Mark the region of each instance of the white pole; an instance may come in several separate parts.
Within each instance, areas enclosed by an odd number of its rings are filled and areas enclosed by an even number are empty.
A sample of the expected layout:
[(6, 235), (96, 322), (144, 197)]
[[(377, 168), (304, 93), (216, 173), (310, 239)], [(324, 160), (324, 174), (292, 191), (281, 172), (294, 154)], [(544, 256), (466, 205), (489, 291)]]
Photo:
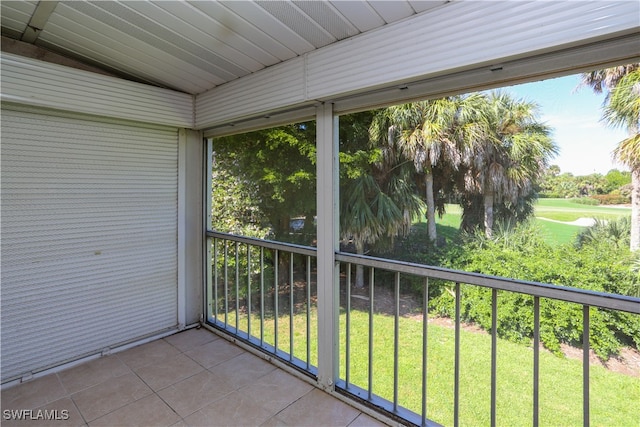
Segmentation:
[(186, 323), (186, 271), (187, 262), (186, 258), (187, 244), (186, 236), (187, 232), (186, 225), (186, 211), (187, 207), (186, 202), (187, 194), (187, 162), (186, 158), (188, 138), (188, 131), (185, 129), (180, 129), (178, 133), (178, 222), (177, 227), (178, 263), (177, 292), (177, 321), (179, 330), (185, 329)]
[(339, 294), (338, 290), (339, 270), (335, 260), (335, 253), (338, 248), (338, 219), (338, 118), (333, 116), (333, 104), (326, 103), (317, 107), (316, 123), (317, 167), (317, 273), (318, 329), (318, 382), (320, 387), (328, 391), (333, 390), (334, 384), (338, 374), (338, 324)]

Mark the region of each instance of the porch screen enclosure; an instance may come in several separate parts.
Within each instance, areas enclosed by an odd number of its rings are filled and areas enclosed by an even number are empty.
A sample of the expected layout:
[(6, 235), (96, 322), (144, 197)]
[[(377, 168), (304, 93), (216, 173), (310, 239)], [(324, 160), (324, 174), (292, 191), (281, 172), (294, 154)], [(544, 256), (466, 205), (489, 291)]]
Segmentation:
[[(592, 344), (601, 339), (600, 321), (603, 316), (636, 319), (640, 311), (640, 300), (635, 297), (478, 274), (392, 258), (396, 246), (411, 244), (410, 232), (425, 214), (423, 181), (416, 179), (414, 166), (372, 146), (380, 110), (339, 116), (334, 114), (330, 105), (318, 107), (317, 122), (307, 122), (208, 140), (208, 188), (206, 316), (208, 324), (300, 373), (322, 388), (404, 423), (420, 425), (495, 424), (525, 419), (535, 425), (553, 422), (553, 365), (542, 345), (551, 326), (544, 316), (551, 306), (567, 307), (579, 336), (574, 343), (581, 353), (581, 368), (567, 376), (564, 393), (573, 401), (564, 414), (570, 422), (605, 424), (612, 409), (592, 397), (607, 386), (589, 361)], [(526, 314), (528, 353), (518, 367), (506, 362), (513, 344), (505, 340), (505, 320), (515, 299)], [(488, 334), (481, 338), (469, 333), (465, 321), (470, 302), (478, 292), (487, 303)], [(434, 242), (431, 247), (435, 254), (443, 243)], [(513, 392), (520, 396), (518, 404), (512, 404)], [(445, 310), (442, 305), (447, 298), (452, 302)], [(631, 377), (622, 383), (637, 384)], [(391, 135), (386, 125), (384, 139)]]

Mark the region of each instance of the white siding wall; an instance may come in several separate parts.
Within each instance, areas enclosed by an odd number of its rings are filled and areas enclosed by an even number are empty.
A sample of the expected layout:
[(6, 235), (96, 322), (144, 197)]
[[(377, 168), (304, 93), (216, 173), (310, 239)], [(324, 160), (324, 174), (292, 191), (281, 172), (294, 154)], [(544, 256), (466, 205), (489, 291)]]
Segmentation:
[[(538, 53), (632, 28), (638, 27), (639, 2), (596, 2), (560, 2), (534, 1), (530, 2), (478, 1), (474, 2), (453, 2), (419, 17), (372, 32), (335, 48), (321, 49), (308, 56), (307, 96), (313, 99), (335, 96), (365, 87), (378, 87), (389, 83), (418, 79), (425, 75), (433, 75), (506, 60)], [(375, 46), (375, 55), (372, 54), (371, 46)]]
[(100, 351), (106, 348), (177, 326), (177, 175), (178, 136), (177, 129), (105, 120), (3, 104), (2, 124), (1, 178), (2, 250), (1, 269), (2, 377), (4, 381)]
[(93, 114), (103, 117), (115, 118), (178, 127), (193, 128), (193, 99), (191, 95), (124, 80), (11, 54), (1, 53), (0, 64), (2, 68), (1, 100), (27, 105), (45, 107), (81, 113)]
[(305, 71), (303, 58), (297, 58), (282, 64), (274, 66), (221, 86), (210, 93), (213, 97), (206, 93), (196, 99), (196, 127), (200, 128), (213, 120), (218, 123), (223, 123), (232, 119), (254, 115), (259, 112), (266, 111), (286, 105), (293, 106), (306, 99), (304, 91), (304, 83)]

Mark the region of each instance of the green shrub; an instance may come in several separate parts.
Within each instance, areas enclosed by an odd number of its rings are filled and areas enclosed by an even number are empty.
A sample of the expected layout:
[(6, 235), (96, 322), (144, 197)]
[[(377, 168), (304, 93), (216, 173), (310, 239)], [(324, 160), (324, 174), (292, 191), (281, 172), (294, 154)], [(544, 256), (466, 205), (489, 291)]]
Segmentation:
[[(627, 293), (631, 284), (638, 283), (637, 276), (631, 269), (632, 257), (627, 247), (617, 247), (604, 239), (578, 248), (570, 245), (552, 246), (545, 244), (533, 225), (525, 224), (498, 234), (493, 239), (477, 236), (470, 236), (455, 258), (450, 259), (448, 267), (490, 275), (592, 290), (611, 293)], [(590, 345), (599, 357), (605, 360), (619, 352), (621, 346), (630, 345), (637, 347), (640, 342), (640, 316), (591, 308)], [(561, 342), (580, 347), (582, 339), (582, 305), (541, 298), (540, 302), (541, 340), (545, 347), (559, 354)], [(517, 342), (530, 342), (533, 335), (533, 297), (512, 292), (498, 291), (498, 306), (497, 332), (499, 336)], [(461, 289), (461, 316), (465, 322), (474, 322), (488, 331), (491, 327), (491, 290), (475, 286), (463, 285)], [(443, 290), (433, 297), (430, 303), (431, 311), (446, 316), (454, 316), (454, 293)]]
[(593, 196), (591, 197), (587, 197), (573, 198), (569, 200), (573, 203), (580, 204), (594, 206), (598, 205), (601, 203), (597, 196)]
[(619, 191), (615, 191), (609, 194), (596, 195), (592, 196), (595, 199), (601, 204), (604, 205), (627, 204), (631, 202), (630, 195), (622, 195)]
[(597, 219), (594, 225), (585, 229), (577, 237), (576, 244), (579, 249), (587, 244), (592, 245), (598, 245), (601, 243), (619, 248), (627, 247), (630, 245), (631, 225), (631, 221), (630, 217), (621, 217), (620, 219), (607, 221)]

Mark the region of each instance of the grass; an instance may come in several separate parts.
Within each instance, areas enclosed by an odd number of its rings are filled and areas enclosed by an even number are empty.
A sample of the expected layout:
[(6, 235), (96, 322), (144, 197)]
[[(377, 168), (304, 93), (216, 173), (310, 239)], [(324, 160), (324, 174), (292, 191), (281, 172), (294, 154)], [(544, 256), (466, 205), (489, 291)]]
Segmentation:
[[(531, 347), (499, 339), (497, 349), (497, 423), (511, 426), (530, 425), (532, 421), (533, 352)], [(540, 425), (563, 426), (582, 425), (582, 363), (577, 360), (560, 358), (542, 350), (540, 356)], [(461, 330), (460, 425), (490, 425), (490, 395), (491, 337), (483, 333)], [(598, 366), (592, 366), (590, 370), (591, 386), (591, 424), (602, 426), (616, 426), (637, 425), (638, 411), (636, 402), (640, 402), (640, 379), (612, 372)], [(449, 327), (430, 324), (428, 328), (427, 418), (445, 425), (453, 425), (454, 330)], [(421, 413), (422, 365), (422, 320), (402, 317), (399, 322), (398, 380), (399, 404), (417, 413)], [(377, 313), (374, 318), (373, 380), (371, 386), (374, 394), (393, 401), (393, 355), (394, 317)], [(350, 344), (350, 382), (364, 389), (368, 388), (368, 338), (369, 317), (367, 312), (352, 310)], [(306, 360), (306, 315), (294, 315), (294, 356)], [(289, 352), (289, 316), (281, 316), (278, 323), (279, 349)], [(346, 315), (343, 311), (340, 316), (340, 378), (345, 379), (345, 333)], [(317, 366), (317, 315), (314, 308), (311, 314), (311, 363)], [(265, 341), (274, 344), (274, 318), (264, 324)], [(252, 318), (253, 334), (259, 334), (259, 318)], [(240, 329), (246, 330), (246, 316), (240, 320)], [(232, 314), (230, 323), (235, 324)]]
[[(577, 235), (587, 227), (550, 221), (541, 218), (551, 219), (555, 221), (572, 222), (580, 218), (595, 218), (607, 220), (614, 220), (623, 216), (630, 216), (631, 208), (621, 208), (615, 207), (582, 205), (566, 199), (539, 199), (535, 206), (535, 220), (537, 225), (541, 230), (548, 244), (560, 244), (573, 243)], [(436, 217), (439, 235), (443, 236), (448, 239), (454, 238), (460, 226), (462, 211), (461, 206), (454, 204), (447, 204), (445, 214), (441, 217)], [(413, 226), (422, 226), (426, 228), (426, 224), (423, 214), (420, 219)]]
[(631, 208), (622, 208), (603, 206), (592, 206), (579, 204), (566, 199), (538, 199), (535, 208), (535, 217), (542, 217), (558, 221), (571, 222), (583, 217), (590, 218), (596, 218), (608, 220), (613, 220), (623, 216), (629, 216), (631, 212)]
[(551, 245), (558, 244), (574, 243), (578, 234), (587, 227), (551, 222), (536, 218), (535, 222), (542, 232), (545, 242)]
[[(531, 347), (499, 339), (497, 349), (497, 424), (513, 426), (531, 425), (533, 416), (533, 352)], [(540, 355), (539, 409), (540, 425), (575, 426), (582, 425), (582, 364), (580, 360), (560, 358), (543, 350)], [(490, 425), (491, 407), (491, 337), (484, 333), (462, 330), (461, 336), (460, 363), (460, 426)], [(636, 402), (640, 402), (640, 379), (609, 371), (599, 366), (591, 366), (590, 371), (590, 423), (599, 426), (619, 426), (636, 425), (639, 415)], [(454, 377), (454, 329), (430, 323), (428, 330), (427, 403), (427, 418), (445, 425), (453, 425)], [(535, 207), (536, 223), (550, 244), (571, 243), (584, 227), (544, 220), (540, 217), (569, 223), (583, 217), (611, 220), (631, 213), (629, 209), (583, 205), (563, 199), (540, 199)], [(398, 377), (399, 405), (418, 413), (422, 410), (422, 320), (402, 317), (399, 322)], [(373, 393), (388, 400), (393, 401), (394, 355), (394, 317), (379, 313), (374, 316), (373, 379), (371, 386)], [(366, 312), (351, 310), (351, 333), (348, 339), (351, 351), (349, 371), (351, 383), (363, 389), (368, 389), (368, 339), (369, 317)], [(461, 209), (456, 205), (447, 205), (446, 214), (437, 218), (438, 234), (449, 240), (455, 238), (460, 227)], [(293, 356), (307, 360), (306, 314), (293, 316)], [(278, 349), (288, 353), (290, 348), (290, 319), (287, 315), (278, 318)], [(341, 312), (339, 322), (340, 378), (345, 379), (346, 373), (345, 353), (347, 338), (345, 334), (346, 314)], [(310, 318), (309, 362), (317, 367), (317, 314), (314, 308)], [(264, 337), (266, 343), (275, 345), (275, 318), (265, 318)], [(259, 318), (253, 315), (251, 320), (253, 335), (259, 335)], [(247, 330), (247, 315), (241, 315), (239, 330)], [(419, 228), (427, 228), (423, 217), (413, 225)], [(229, 315), (229, 323), (235, 326), (235, 315)]]

